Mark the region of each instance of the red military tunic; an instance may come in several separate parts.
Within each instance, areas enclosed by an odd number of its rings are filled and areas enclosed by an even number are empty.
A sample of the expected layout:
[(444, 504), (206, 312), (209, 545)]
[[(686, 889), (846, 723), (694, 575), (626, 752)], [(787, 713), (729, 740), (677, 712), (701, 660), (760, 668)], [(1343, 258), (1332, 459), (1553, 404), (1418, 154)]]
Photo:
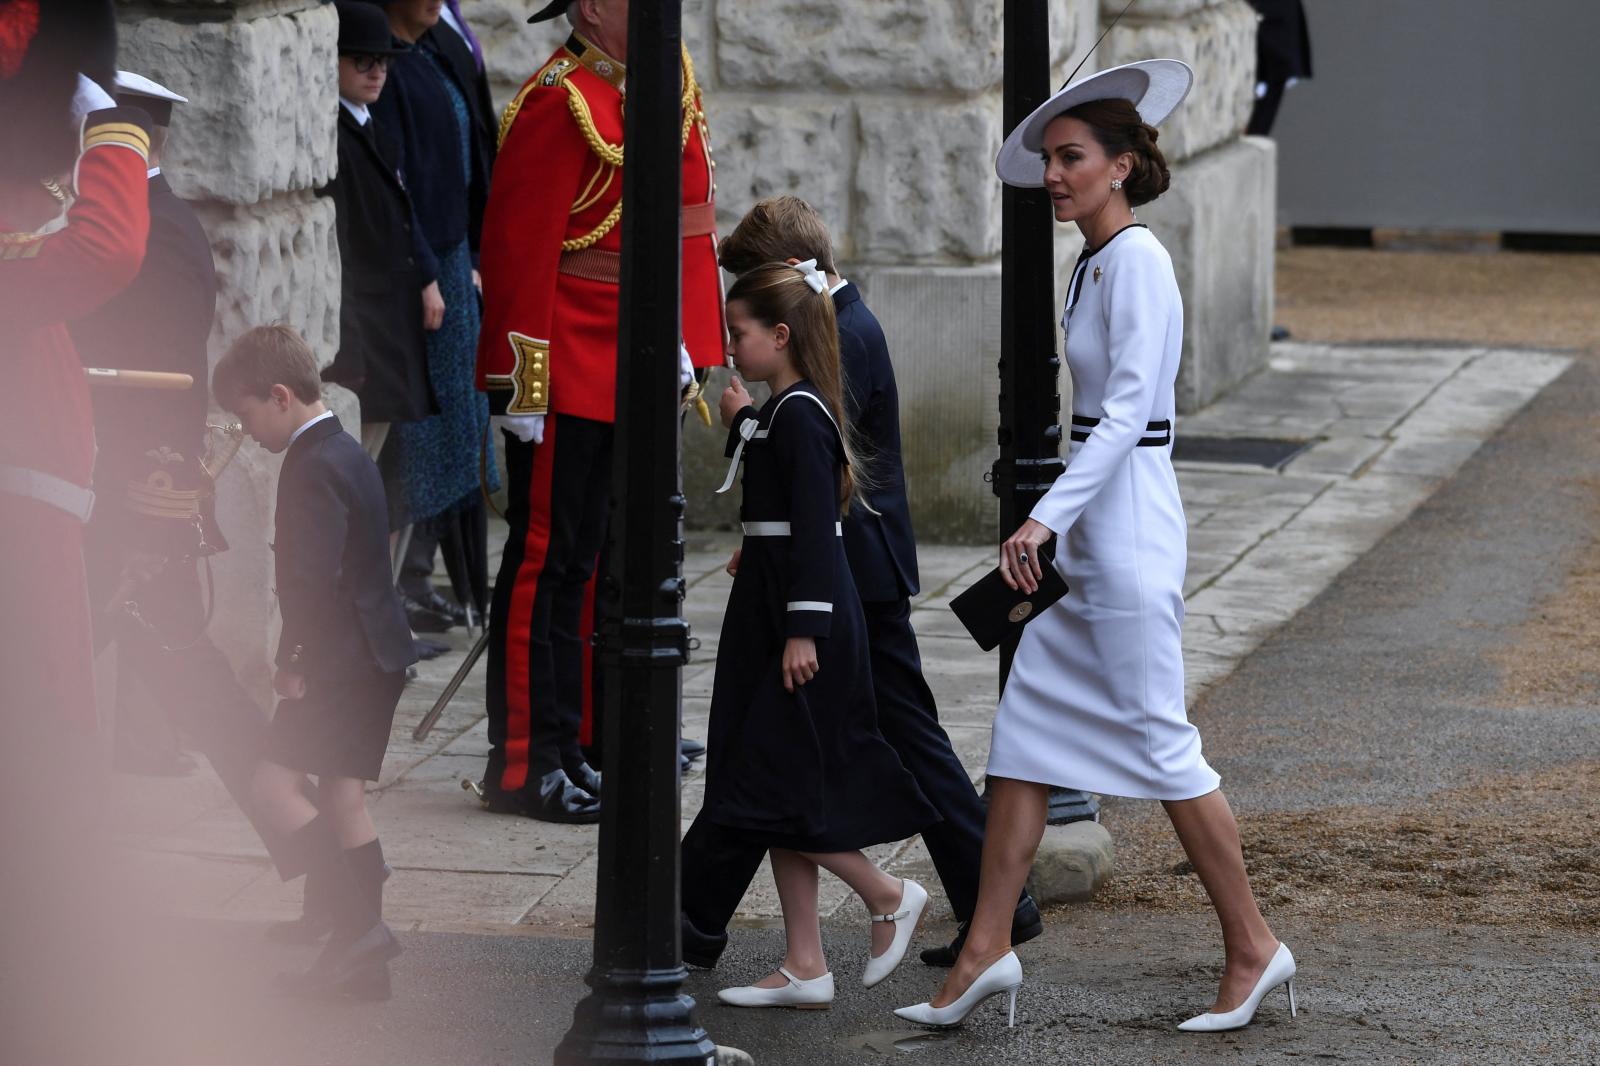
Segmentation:
[(28, 233), (0, 233), (0, 349), (6, 386), (0, 390), (0, 675), (5, 678), (7, 708), (26, 715), (47, 714), (91, 729), (95, 721), (91, 628), (82, 557), (83, 519), (67, 512), (76, 490), (89, 488), (94, 460), (93, 419), (84, 372), (64, 324), (93, 310), (131, 282), (141, 266), (149, 225), (146, 169), (149, 140), (141, 121), (120, 110), (97, 113), (107, 120), (86, 129), (76, 180), (78, 195), (65, 228), (46, 237)]
[[(576, 35), (528, 82), (506, 110), (480, 247), (485, 304), (478, 359), (478, 386), (489, 394), (492, 413), (526, 414), (561, 413), (604, 422), (614, 421), (621, 238), (624, 67)], [(684, 51), (682, 332), (696, 367), (721, 366), (725, 349), (721, 279), (716, 257), (714, 178), (705, 118), (691, 60)]]

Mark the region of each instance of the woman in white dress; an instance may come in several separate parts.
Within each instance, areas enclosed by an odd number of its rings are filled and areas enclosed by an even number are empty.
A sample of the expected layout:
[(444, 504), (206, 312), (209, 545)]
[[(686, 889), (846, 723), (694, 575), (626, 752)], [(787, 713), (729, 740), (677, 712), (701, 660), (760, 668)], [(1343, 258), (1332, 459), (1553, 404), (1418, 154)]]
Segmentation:
[(1268, 927), (1252, 897), (1233, 815), (1185, 712), (1181, 636), (1187, 528), (1171, 459), (1174, 391), (1182, 340), (1182, 306), (1169, 256), (1154, 235), (1136, 221), (1132, 209), (1165, 192), (1170, 177), (1152, 128), (1179, 104), (1193, 80), (1186, 64), (1155, 59), (1108, 70), (1078, 81), (1044, 104), (1009, 136), (996, 166), (1003, 181), (1049, 190), (1057, 221), (1076, 221), (1087, 243), (1069, 284), (1063, 326), (1073, 387), (1069, 458), (1065, 470), (1019, 529), (1002, 545), (999, 565), (1009, 585), (1032, 593), (1050, 561), (1040, 550), (1059, 537), (1055, 562), (1071, 591), (1024, 630), (995, 719), (988, 770), (990, 801), (977, 908), (961, 955), (935, 999), (895, 1013), (922, 1024), (955, 1025), (988, 996), (1009, 992), (1012, 1018), (1023, 971), (1009, 943), (1012, 910), (1033, 862), (1045, 824), (1049, 784), (1162, 802), (1220, 917), (1227, 961), (1213, 1008), (1178, 1027), (1214, 1032), (1248, 1025), (1264, 993), (1286, 984), (1292, 1013), (1294, 958)]

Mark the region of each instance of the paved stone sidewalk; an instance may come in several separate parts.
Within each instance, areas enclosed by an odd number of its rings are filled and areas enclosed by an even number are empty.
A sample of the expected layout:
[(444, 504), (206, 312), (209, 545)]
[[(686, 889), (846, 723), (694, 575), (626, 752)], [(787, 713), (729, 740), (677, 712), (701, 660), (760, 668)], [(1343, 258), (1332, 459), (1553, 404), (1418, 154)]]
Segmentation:
[[(1504, 422), (1564, 369), (1570, 360), (1550, 353), (1462, 348), (1326, 346), (1277, 345), (1271, 366), (1204, 413), (1179, 420), (1177, 436), (1272, 436), (1310, 443), (1281, 469), (1203, 463), (1180, 463), (1179, 481), (1190, 523), (1188, 613), (1184, 636), (1189, 698), (1225, 675), (1275, 628), (1289, 619), (1437, 488)], [(426, 742), (412, 742), (410, 732), (455, 670), (469, 639), (458, 630), (449, 636), (457, 653), (422, 665), (420, 679), (406, 690), (372, 808), (396, 874), (386, 892), (386, 908), (397, 928), (504, 932), (511, 925), (581, 928), (592, 921), (598, 831), (484, 814), (459, 782), (481, 774), (486, 746), (481, 665)], [(299, 885), (280, 885), (252, 832), (208, 771), (178, 780), (118, 776), (116, 783), (117, 874), (129, 887), (154, 893), (176, 912), (258, 922), (297, 914)], [(994, 564), (992, 547), (921, 546), (922, 591), (913, 608), (927, 675), (954, 746), (976, 781), (982, 774), (997, 686), (995, 655), (978, 652), (947, 608), (949, 600)], [(686, 733), (704, 738), (720, 615), (732, 580), (721, 570), (737, 540), (733, 534), (694, 535), (684, 569), (691, 586), (685, 611), (701, 644), (684, 676)], [(914, 872), (933, 890), (938, 884), (920, 840), (876, 849), (875, 857), (889, 868)], [(773, 920), (779, 912), (769, 876), (759, 876), (740, 913), (751, 921)], [(704, 779), (697, 769), (684, 780), (684, 824), (700, 806)], [(850, 905), (843, 885), (823, 878), (823, 913)]]

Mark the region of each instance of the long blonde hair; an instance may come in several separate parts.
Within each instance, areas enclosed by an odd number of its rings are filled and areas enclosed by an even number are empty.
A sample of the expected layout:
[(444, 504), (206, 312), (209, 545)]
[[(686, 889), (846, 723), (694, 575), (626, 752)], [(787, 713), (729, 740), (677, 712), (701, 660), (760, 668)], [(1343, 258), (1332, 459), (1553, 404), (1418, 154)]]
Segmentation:
[(749, 314), (770, 329), (784, 323), (789, 331), (788, 352), (796, 372), (819, 392), (838, 426), (846, 462), (841, 473), (840, 502), (841, 514), (848, 511), (850, 502), (868, 483), (864, 474), (855, 471), (862, 450), (857, 446), (854, 431), (845, 416), (837, 319), (832, 300), (827, 291), (815, 292), (800, 271), (785, 262), (774, 262), (759, 266), (740, 276), (727, 294), (727, 302), (740, 301), (748, 310)]

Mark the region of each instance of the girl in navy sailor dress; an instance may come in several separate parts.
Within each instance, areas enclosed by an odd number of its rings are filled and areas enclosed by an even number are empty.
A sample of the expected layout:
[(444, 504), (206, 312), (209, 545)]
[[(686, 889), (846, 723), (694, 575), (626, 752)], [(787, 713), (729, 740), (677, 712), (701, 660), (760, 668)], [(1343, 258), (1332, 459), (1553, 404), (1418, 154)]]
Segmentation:
[(728, 293), (730, 351), (744, 376), (770, 383), (773, 394), (758, 413), (736, 377), (723, 399), (724, 420), (730, 424), (728, 489), (743, 458), (742, 545), (728, 568), (736, 574), (720, 637), (710, 716), (706, 791), (700, 817), (768, 848), (783, 910), (788, 951), (779, 970), (754, 986), (722, 990), (718, 999), (734, 1006), (827, 1007), (834, 984), (822, 953), (817, 910), (818, 867), (827, 868), (860, 895), (873, 917), (874, 946), (862, 979), (870, 986), (887, 975), (904, 955), (927, 897), (918, 884), (892, 877), (876, 867), (859, 849), (913, 836), (939, 817), (878, 730), (862, 611), (844, 553), (839, 522), (853, 487), (842, 417), (837, 327), (825, 284), (814, 268), (772, 264), (743, 275)]

